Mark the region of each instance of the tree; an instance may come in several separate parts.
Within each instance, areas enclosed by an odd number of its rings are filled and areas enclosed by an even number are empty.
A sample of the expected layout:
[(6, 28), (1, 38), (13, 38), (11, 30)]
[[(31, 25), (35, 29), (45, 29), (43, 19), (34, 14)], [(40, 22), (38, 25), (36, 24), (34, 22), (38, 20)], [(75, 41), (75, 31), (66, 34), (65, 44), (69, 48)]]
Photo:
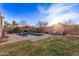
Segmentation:
[(7, 21), (4, 21), (4, 28), (6, 28), (9, 24)]
[(7, 31), (8, 29), (8, 25), (9, 25), (11, 24), (7, 22), (9, 21), (4, 21), (4, 29), (3, 30)]
[(26, 26), (27, 24), (28, 23), (24, 20), (21, 20), (20, 23), (22, 26)]
[[(6, 26), (4, 29), (5, 30), (9, 33), (12, 33), (15, 28), (17, 27), (18, 23), (16, 21), (12, 21), (12, 23)], [(7, 24), (7, 22), (4, 23)]]
[(6, 26), (10, 24), (10, 23), (7, 22), (9, 21), (4, 21), (4, 25)]
[(48, 25), (48, 24), (49, 23), (40, 21), (35, 25), (39, 27), (44, 27)]
[(20, 33), (21, 31), (21, 29), (17, 27), (16, 26), (13, 30), (12, 28), (12, 33)]
[(70, 33), (74, 32), (74, 21), (71, 19), (70, 19), (67, 21), (62, 22), (65, 24), (65, 30), (68, 32), (66, 33), (72, 34)]
[(38, 28), (37, 27), (35, 31), (38, 32), (44, 32), (45, 28), (48, 24), (49, 23), (45, 22), (39, 21), (36, 25)]
[(64, 24), (69, 25), (73, 25), (74, 23), (75, 22), (71, 19), (67, 20), (69, 21), (64, 21)]
[(12, 21), (12, 25), (17, 25), (19, 24), (15, 21)]

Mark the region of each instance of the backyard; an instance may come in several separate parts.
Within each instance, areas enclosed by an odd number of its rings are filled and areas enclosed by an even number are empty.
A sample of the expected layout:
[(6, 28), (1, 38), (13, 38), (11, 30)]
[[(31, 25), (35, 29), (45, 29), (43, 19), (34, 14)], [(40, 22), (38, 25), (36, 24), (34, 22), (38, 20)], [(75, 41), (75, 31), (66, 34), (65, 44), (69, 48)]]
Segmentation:
[(74, 55), (75, 56), (79, 55), (79, 38), (71, 38), (65, 37), (55, 36), (51, 36), (53, 37), (49, 37), (44, 40), (32, 41), (26, 40), (20, 41), (13, 43), (8, 44), (0, 45), (0, 55), (7, 56), (12, 56), (10, 55), (15, 56), (70, 56)]

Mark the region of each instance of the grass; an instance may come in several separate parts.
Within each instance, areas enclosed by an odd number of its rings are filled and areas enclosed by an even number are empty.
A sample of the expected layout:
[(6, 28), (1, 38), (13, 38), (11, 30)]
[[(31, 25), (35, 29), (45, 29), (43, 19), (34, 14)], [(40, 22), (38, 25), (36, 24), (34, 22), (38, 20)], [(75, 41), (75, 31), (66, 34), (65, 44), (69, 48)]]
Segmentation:
[(79, 55), (79, 38), (72, 39), (70, 38), (63, 38), (55, 37), (51, 37), (44, 40), (36, 41), (35, 42), (29, 41), (22, 41), (18, 42), (5, 45), (0, 46), (0, 55), (7, 56), (70, 56), (75, 55), (73, 56)]

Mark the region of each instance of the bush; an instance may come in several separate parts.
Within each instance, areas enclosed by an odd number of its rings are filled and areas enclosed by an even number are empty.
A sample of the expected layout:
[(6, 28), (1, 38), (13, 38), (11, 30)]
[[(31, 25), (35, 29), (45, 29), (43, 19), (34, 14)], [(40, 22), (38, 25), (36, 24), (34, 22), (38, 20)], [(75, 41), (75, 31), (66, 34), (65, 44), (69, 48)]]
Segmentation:
[(15, 29), (8, 30), (6, 31), (10, 34), (13, 33), (20, 33), (21, 31), (22, 30), (17, 27), (13, 28)]
[(17, 27), (13, 29), (12, 32), (13, 33), (20, 33), (21, 31), (22, 30)]
[(43, 33), (44, 29), (43, 27), (38, 27), (40, 28), (36, 28), (35, 27), (34, 32), (39, 33)]
[(33, 28), (28, 30), (30, 32), (42, 33), (43, 32), (43, 28), (41, 27), (37, 28)]

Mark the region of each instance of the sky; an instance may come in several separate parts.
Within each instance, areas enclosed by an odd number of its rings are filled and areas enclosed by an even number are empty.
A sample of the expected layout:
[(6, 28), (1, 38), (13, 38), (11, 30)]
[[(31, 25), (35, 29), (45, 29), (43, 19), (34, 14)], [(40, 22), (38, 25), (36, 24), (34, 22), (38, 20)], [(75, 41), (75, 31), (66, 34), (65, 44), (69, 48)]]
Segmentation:
[(72, 20), (74, 23), (79, 24), (79, 4), (77, 3), (0, 3), (0, 11), (5, 18), (4, 17), (4, 21), (6, 21), (11, 22), (15, 20), (15, 21), (19, 23), (20, 22), (23, 20), (28, 24), (30, 25), (34, 25), (38, 22), (41, 21), (48, 22), (50, 26), (51, 25), (56, 24), (56, 23), (65, 21)]

